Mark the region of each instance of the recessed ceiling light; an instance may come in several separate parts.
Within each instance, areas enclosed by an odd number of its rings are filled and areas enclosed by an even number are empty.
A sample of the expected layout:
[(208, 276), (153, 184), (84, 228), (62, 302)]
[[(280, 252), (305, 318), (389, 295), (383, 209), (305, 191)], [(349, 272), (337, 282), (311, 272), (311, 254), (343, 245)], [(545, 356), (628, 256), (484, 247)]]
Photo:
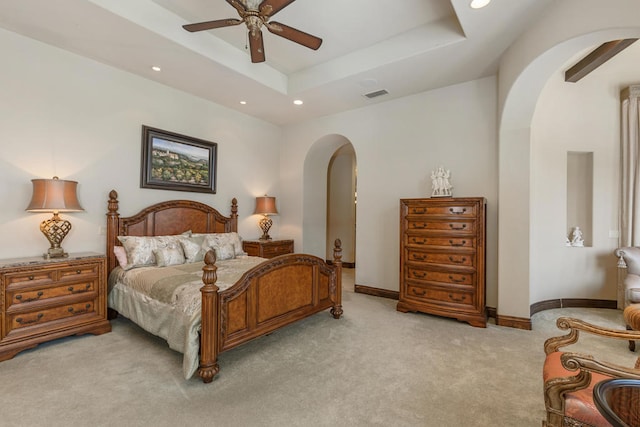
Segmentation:
[(240, 101), (240, 104), (245, 105), (248, 103), (245, 101)]
[(158, 66), (153, 66), (150, 68), (154, 71), (159, 72), (161, 71), (161, 68)]
[(301, 100), (295, 100), (292, 102), (296, 105), (303, 105), (303, 101)]
[(472, 0), (470, 4), (470, 7), (474, 9), (478, 9), (482, 8), (486, 6), (490, 3), (491, 0)]

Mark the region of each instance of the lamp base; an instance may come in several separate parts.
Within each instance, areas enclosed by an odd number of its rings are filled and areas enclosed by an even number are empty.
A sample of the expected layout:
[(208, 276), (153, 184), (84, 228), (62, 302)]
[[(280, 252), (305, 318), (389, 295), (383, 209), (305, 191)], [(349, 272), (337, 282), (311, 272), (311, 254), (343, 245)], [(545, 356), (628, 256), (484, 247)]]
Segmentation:
[(263, 231), (263, 235), (258, 239), (262, 240), (269, 240), (273, 239), (269, 236), (268, 232), (271, 227), (273, 222), (268, 216), (264, 216), (259, 222), (259, 225), (262, 231)]
[(68, 257), (68, 254), (60, 247), (61, 243), (71, 229), (72, 227), (70, 222), (66, 220), (63, 220), (59, 217), (58, 212), (54, 212), (53, 217), (47, 220), (42, 221), (40, 225), (40, 230), (45, 236), (51, 245), (47, 253), (43, 254), (45, 259), (56, 258), (61, 258)]
[(59, 258), (65, 258), (69, 256), (69, 254), (65, 252), (62, 248), (49, 248), (47, 253), (44, 253), (43, 256), (44, 259)]

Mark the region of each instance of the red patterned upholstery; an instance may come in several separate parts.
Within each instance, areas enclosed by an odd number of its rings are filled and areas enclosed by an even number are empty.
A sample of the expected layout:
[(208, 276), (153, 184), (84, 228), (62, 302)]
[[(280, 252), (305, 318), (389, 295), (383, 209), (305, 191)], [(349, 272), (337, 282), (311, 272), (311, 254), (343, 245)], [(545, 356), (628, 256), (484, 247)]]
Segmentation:
[[(596, 427), (609, 427), (612, 425), (606, 421), (595, 406), (593, 399), (593, 388), (597, 383), (606, 379), (611, 379), (611, 377), (597, 373), (592, 373), (592, 379), (591, 384), (586, 388), (565, 394), (565, 417), (571, 418), (577, 421)], [(563, 367), (560, 359), (562, 352), (557, 351), (550, 354), (546, 357), (543, 369), (543, 378), (545, 383), (549, 380), (554, 378), (574, 376), (578, 371), (573, 372), (568, 370)]]

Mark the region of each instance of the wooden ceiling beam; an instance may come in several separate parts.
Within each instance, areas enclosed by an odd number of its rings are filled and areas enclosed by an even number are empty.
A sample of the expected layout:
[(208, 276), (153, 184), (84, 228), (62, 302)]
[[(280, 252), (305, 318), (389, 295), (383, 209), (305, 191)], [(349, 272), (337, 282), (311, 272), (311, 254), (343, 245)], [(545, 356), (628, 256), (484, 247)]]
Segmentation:
[(628, 39), (624, 39), (616, 40), (604, 43), (590, 53), (584, 58), (565, 72), (565, 82), (577, 82), (588, 74), (636, 41), (638, 38), (632, 38)]

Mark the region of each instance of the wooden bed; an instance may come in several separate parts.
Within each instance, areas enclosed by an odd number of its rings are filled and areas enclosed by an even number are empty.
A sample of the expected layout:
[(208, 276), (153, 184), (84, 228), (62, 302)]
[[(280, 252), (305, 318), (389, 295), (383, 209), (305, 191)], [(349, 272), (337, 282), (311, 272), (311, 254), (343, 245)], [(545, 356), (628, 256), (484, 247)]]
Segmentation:
[[(267, 260), (248, 271), (232, 287), (220, 292), (216, 284), (216, 260), (214, 251), (206, 252), (203, 276), (199, 362), (198, 374), (205, 383), (211, 382), (219, 370), (217, 355), (250, 340), (329, 308), (333, 317), (339, 319), (343, 312), (341, 302), (341, 276), (342, 270), (340, 241), (336, 239), (333, 264), (329, 265), (320, 258), (306, 254), (289, 254)], [(193, 233), (218, 233), (237, 232), (237, 200), (233, 198), (230, 217), (223, 215), (215, 209), (199, 202), (184, 200), (173, 200), (152, 205), (129, 217), (120, 217), (117, 191), (113, 190), (109, 193), (107, 220), (107, 269), (109, 274), (118, 264), (113, 247), (120, 244), (117, 236), (151, 236), (176, 235), (190, 229)]]

